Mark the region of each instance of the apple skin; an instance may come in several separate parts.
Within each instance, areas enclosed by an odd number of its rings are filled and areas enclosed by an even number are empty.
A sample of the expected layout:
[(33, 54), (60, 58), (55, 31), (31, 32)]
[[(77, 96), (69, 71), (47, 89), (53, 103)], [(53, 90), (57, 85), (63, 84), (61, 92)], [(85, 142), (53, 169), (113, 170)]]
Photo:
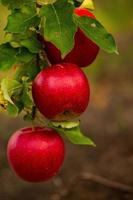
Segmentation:
[[(75, 35), (75, 44), (73, 49), (66, 55), (64, 59), (61, 58), (61, 53), (59, 49), (53, 44), (50, 42), (43, 39), (43, 42), (45, 46), (45, 51), (49, 60), (51, 64), (56, 64), (64, 62), (65, 63), (72, 63), (76, 64), (81, 67), (85, 67), (90, 65), (96, 58), (98, 54), (99, 50), (99, 47), (90, 39), (83, 33), (83, 31), (78, 28), (78, 29)], [(93, 18), (95, 18), (95, 16), (87, 9), (80, 8), (76, 8), (74, 11), (75, 14), (79, 16), (85, 16)], [(41, 40), (42, 42), (42, 39)]]
[(81, 69), (77, 65), (69, 63), (62, 63), (64, 64), (60, 64), (54, 65), (41, 71), (37, 76), (33, 82), (32, 91), (34, 101), (37, 107), (42, 114), (47, 118), (55, 121), (59, 121), (68, 120), (76, 117), (83, 113), (87, 107), (89, 100), (90, 94), (90, 90), (88, 81), (85, 75)]
[(13, 134), (9, 140), (7, 150), (7, 155), (9, 163), (11, 167), (17, 175), (23, 179), (23, 180), (31, 182), (37, 182), (46, 181), (55, 176), (62, 164), (64, 159), (64, 154), (65, 150), (64, 143), (62, 139), (58, 133), (54, 130), (49, 128), (33, 127), (34, 128), (28, 127), (30, 128), (24, 128), (19, 130)]

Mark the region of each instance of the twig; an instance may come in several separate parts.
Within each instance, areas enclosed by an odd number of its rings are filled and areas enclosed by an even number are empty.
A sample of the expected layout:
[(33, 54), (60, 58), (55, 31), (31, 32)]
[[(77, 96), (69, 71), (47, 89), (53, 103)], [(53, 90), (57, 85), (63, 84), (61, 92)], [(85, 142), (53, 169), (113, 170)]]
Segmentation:
[(133, 192), (133, 187), (119, 182), (113, 181), (98, 175), (96, 175), (89, 173), (83, 172), (81, 175), (81, 179), (84, 180), (90, 180), (105, 186), (107, 187), (111, 187), (109, 188), (120, 190), (126, 192)]
[(62, 189), (60, 193), (56, 194), (54, 194), (54, 196), (50, 199), (53, 200), (60, 200), (65, 197), (66, 197), (72, 192), (74, 187), (81, 181), (91, 181), (110, 188), (122, 191), (123, 192), (133, 193), (133, 187), (119, 182), (110, 180), (99, 175), (92, 174), (88, 172), (84, 172), (80, 174), (73, 179), (67, 188)]

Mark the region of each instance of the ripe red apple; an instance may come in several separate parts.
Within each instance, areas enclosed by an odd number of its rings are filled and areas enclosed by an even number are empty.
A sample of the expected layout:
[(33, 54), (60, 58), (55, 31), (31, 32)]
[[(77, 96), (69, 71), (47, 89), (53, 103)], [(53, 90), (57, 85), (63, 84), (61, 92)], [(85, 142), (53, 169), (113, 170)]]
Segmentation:
[(46, 181), (53, 177), (58, 171), (62, 164), (64, 159), (64, 143), (62, 139), (58, 133), (54, 130), (49, 128), (34, 127), (36, 128), (27, 128), (21, 129), (14, 133), (9, 140), (7, 150), (7, 156), (10, 164), (12, 168), (16, 173), (18, 176), (27, 181), (34, 182)]
[[(75, 43), (74, 47), (71, 51), (71, 52), (66, 55), (64, 59), (61, 58), (61, 53), (59, 49), (54, 46), (51, 42), (45, 40), (45, 37), (44, 40), (45, 50), (48, 58), (51, 63), (52, 64), (56, 64), (64, 62), (67, 63), (72, 63), (76, 64), (81, 67), (85, 67), (91, 64), (95, 59), (99, 51), (99, 47), (90, 39), (83, 33), (83, 31), (78, 28), (78, 29), (75, 35)], [(92, 18), (96, 18), (95, 17), (88, 9), (78, 8), (76, 8), (74, 11), (75, 14), (79, 16), (84, 16)], [(41, 40), (42, 42), (42, 39)]]
[(82, 71), (77, 65), (69, 63), (65, 63), (61, 64), (57, 64), (43, 70), (38, 74), (33, 83), (32, 92), (34, 101), (36, 105), (40, 111), (45, 117), (56, 121), (63, 120), (67, 120), (78, 116), (85, 111), (89, 101), (90, 91), (88, 81), (85, 75)]

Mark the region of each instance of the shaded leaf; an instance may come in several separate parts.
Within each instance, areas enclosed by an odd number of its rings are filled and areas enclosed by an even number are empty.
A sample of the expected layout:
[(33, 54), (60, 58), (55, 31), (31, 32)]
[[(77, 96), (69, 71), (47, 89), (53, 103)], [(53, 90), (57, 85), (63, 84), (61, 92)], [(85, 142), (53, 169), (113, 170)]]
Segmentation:
[(7, 43), (8, 44), (4, 44), (0, 46), (0, 70), (2, 71), (10, 69), (13, 65), (17, 64), (26, 63), (30, 61), (34, 58), (34, 54), (31, 53), (27, 50), (29, 49), (23, 48), (25, 47), (15, 48), (11, 47), (11, 45)]
[(5, 45), (1, 45), (0, 48), (0, 70), (7, 70), (11, 68), (14, 63), (15, 65), (16, 59), (17, 50), (13, 48), (8, 44), (3, 44)]
[(29, 6), (33, 4), (35, 4), (35, 0), (1, 0), (1, 3), (6, 6), (8, 6), (9, 9), (16, 9), (20, 8), (25, 5), (29, 5)]
[(21, 65), (18, 67), (14, 76), (14, 80), (15, 79), (19, 81), (22, 81), (22, 77), (24, 76), (29, 78), (29, 80), (34, 80), (34, 79), (36, 76), (40, 71), (40, 69), (37, 65), (35, 60), (33, 58), (32, 62), (31, 62)]
[(34, 27), (38, 25), (39, 25), (40, 21), (40, 20), (36, 13), (36, 9), (32, 9), (34, 8), (31, 6), (26, 6), (28, 7), (24, 7), (20, 10), (13, 10), (11, 14), (10, 16), (9, 14), (8, 21), (7, 25), (5, 29), (6, 32), (17, 33), (21, 33), (26, 32), (29, 28)]
[(29, 82), (25, 81), (23, 83), (23, 90), (21, 98), (21, 102), (22, 101), (25, 108), (29, 108), (33, 107), (33, 104), (31, 91), (29, 87)]
[(27, 49), (23, 47), (21, 48), (16, 49), (19, 50), (17, 52), (16, 59), (16, 63), (20, 64), (21, 63), (25, 63), (29, 62), (34, 58), (34, 54), (31, 53), (27, 50), (29, 49)]
[(8, 33), (5, 35), (3, 43), (10, 43), (11, 46), (15, 48), (20, 47), (24, 47), (28, 49), (30, 51), (28, 52), (34, 53), (38, 53), (41, 48), (41, 45), (37, 38), (37, 37), (36, 33), (32, 32), (33, 31), (29, 31), (25, 34), (26, 33)]
[(20, 45), (27, 48), (31, 53), (38, 53), (41, 48), (41, 46), (39, 42), (35, 36), (30, 36), (30, 37), (20, 41)]

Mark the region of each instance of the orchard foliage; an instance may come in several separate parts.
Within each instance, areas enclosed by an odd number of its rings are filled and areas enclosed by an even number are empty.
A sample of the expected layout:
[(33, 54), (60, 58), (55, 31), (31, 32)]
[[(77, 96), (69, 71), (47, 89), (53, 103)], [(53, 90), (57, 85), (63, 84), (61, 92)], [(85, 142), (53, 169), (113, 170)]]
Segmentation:
[[(28, 120), (32, 122), (43, 120), (43, 118), (38, 111), (33, 100), (31, 90), (33, 81), (36, 76), (41, 70), (50, 65), (49, 61), (47, 58), (42, 39), (43, 38), (50, 42), (60, 50), (63, 59), (74, 47), (74, 37), (78, 28), (83, 31), (83, 33), (100, 47), (100, 48), (109, 53), (117, 53), (117, 49), (115, 41), (113, 37), (97, 19), (91, 18), (84, 16), (79, 16), (74, 13), (75, 6), (76, 7), (86, 8), (91, 10), (95, 9), (91, 0), (36, 0), (0, 0), (0, 4), (5, 6), (10, 10), (10, 14), (5, 28), (4, 27), (5, 35), (4, 40), (0, 47), (0, 72), (10, 71), (7, 79), (5, 76), (1, 81), (0, 86), (0, 111), (5, 112), (10, 115), (16, 117), (22, 112), (24, 116), (24, 120)], [(79, 121), (53, 122), (49, 120), (45, 120), (43, 123), (59, 132), (75, 144), (79, 144), (94, 145), (93, 141), (82, 134), (80, 130)]]

